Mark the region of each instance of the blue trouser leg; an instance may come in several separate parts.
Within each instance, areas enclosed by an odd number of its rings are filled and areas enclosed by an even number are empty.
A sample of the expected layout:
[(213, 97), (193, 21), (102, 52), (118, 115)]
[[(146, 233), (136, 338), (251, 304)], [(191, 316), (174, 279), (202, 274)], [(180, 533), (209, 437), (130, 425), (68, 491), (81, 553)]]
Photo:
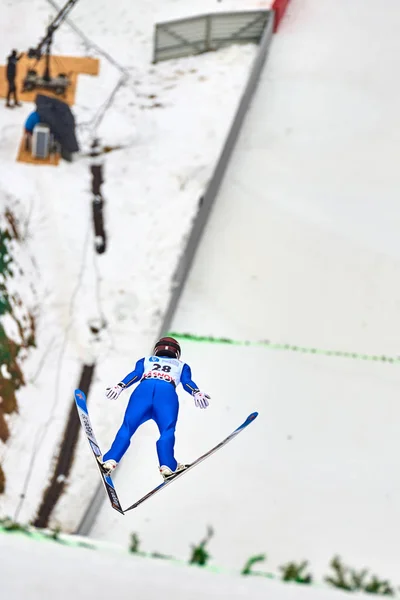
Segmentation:
[(179, 401), (175, 389), (171, 384), (163, 382), (155, 382), (155, 388), (153, 400), (153, 418), (157, 425), (160, 433), (160, 437), (157, 442), (157, 450), (160, 466), (164, 465), (169, 467), (172, 471), (176, 471), (177, 462), (174, 456), (175, 430), (179, 409)]
[(103, 462), (109, 459), (113, 459), (118, 463), (129, 447), (131, 438), (139, 426), (148, 420), (152, 418), (152, 402), (153, 392), (152, 387), (147, 385), (149, 382), (142, 382), (134, 391), (131, 396), (125, 413), (123, 422), (119, 430), (109, 451), (103, 457)]

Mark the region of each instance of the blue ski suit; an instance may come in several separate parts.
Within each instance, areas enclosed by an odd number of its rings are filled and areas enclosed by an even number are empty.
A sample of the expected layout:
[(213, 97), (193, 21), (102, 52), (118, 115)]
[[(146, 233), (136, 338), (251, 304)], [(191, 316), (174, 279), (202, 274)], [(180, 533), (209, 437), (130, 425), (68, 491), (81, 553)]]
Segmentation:
[(160, 466), (166, 465), (174, 472), (177, 467), (177, 462), (174, 456), (175, 432), (179, 409), (179, 402), (176, 388), (181, 382), (184, 390), (193, 395), (198, 389), (197, 385), (191, 380), (191, 369), (186, 363), (174, 358), (155, 356), (138, 359), (134, 370), (125, 377), (121, 382), (126, 388), (136, 383), (140, 382), (130, 397), (121, 427), (118, 431), (109, 451), (103, 457), (103, 461), (114, 459), (118, 464), (129, 447), (131, 438), (140, 425), (151, 419), (157, 424), (160, 434), (157, 444), (157, 452)]

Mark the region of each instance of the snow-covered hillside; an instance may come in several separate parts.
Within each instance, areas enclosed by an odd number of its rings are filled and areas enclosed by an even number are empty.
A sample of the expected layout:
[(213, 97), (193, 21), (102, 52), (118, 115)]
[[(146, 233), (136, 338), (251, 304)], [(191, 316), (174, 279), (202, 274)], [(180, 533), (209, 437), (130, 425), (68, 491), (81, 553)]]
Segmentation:
[[(198, 539), (210, 523), (216, 530), (209, 549), (217, 565), (239, 568), (250, 554), (267, 553), (267, 568), (276, 572), (285, 561), (307, 559), (320, 581), (335, 553), (358, 571), (365, 567), (399, 586), (398, 545), (400, 482), (398, 467), (400, 404), (399, 334), (400, 260), (398, 239), (400, 174), (397, 165), (399, 114), (397, 103), (399, 84), (393, 76), (399, 50), (400, 7), (396, 0), (385, 3), (387, 18), (376, 28), (376, 2), (354, 1), (343, 11), (336, 0), (293, 0), (285, 21), (271, 44), (270, 54), (172, 325), (172, 331), (253, 342), (250, 346), (182, 341), (183, 356), (191, 365), (195, 379), (212, 397), (210, 409), (198, 412), (183, 392), (176, 450), (181, 461), (191, 460), (240, 423), (253, 409), (261, 412), (256, 422), (240, 438), (123, 520), (104, 504), (91, 534), (95, 537), (123, 541), (129, 523), (149, 547), (183, 558), (187, 540), (176, 533), (176, 522), (190, 539)], [(146, 472), (154, 468), (154, 431), (149, 427), (132, 447), (115, 480), (120, 493), (128, 502), (146, 488)], [(274, 344), (308, 348), (310, 352), (274, 350)], [(339, 351), (339, 356), (326, 355), (323, 351)], [(255, 344), (268, 339), (272, 347)]]
[[(388, 0), (378, 29), (375, 1), (355, 0), (344, 8), (335, 0), (292, 0), (287, 18), (272, 44), (270, 56), (172, 327), (179, 332), (255, 341), (261, 340), (358, 354), (352, 358), (277, 352), (265, 347), (184, 343), (184, 357), (192, 366), (196, 382), (213, 397), (209, 411), (196, 411), (189, 396), (183, 393), (176, 449), (179, 460), (191, 460), (238, 425), (251, 410), (260, 410), (260, 418), (237, 441), (136, 511), (121, 518), (104, 501), (90, 536), (126, 545), (131, 533), (136, 530), (147, 549), (183, 558), (191, 541), (201, 538), (208, 524), (216, 529), (209, 547), (213, 563), (237, 570), (254, 553), (268, 554), (268, 568), (275, 571), (286, 561), (308, 559), (319, 581), (335, 553), (358, 571), (365, 567), (398, 585), (397, 527), (400, 486), (397, 473), (400, 374), (397, 363), (362, 358), (366, 354), (397, 356), (399, 285), (397, 162), (398, 85), (395, 78), (400, 16), (397, 0)], [(97, 128), (104, 144), (124, 144), (127, 148), (107, 154), (104, 189), (109, 250), (102, 257), (94, 254), (87, 162), (82, 158), (72, 165), (39, 169), (13, 162), (27, 108), (1, 114), (0, 195), (22, 223), (30, 219), (23, 260), (36, 262), (26, 283), (35, 283), (35, 295), (27, 299), (40, 308), (37, 319), (37, 347), (24, 363), (28, 384), (17, 393), (20, 412), (9, 419), (12, 435), (0, 452), (7, 478), (6, 494), (0, 498), (1, 512), (14, 514), (22, 490), (27, 490), (17, 515), (23, 522), (34, 516), (48, 477), (83, 360), (97, 365), (90, 397), (92, 419), (103, 448), (111, 441), (125, 409), (127, 394), (114, 404), (104, 400), (104, 388), (120, 379), (154, 340), (168, 299), (170, 279), (233, 114), (255, 52), (255, 47), (234, 47), (209, 55), (151, 66), (153, 22), (198, 12), (244, 8), (239, 0), (192, 2), (159, 0), (136, 11), (131, 3), (96, 2), (96, 14), (81, 2), (70, 18), (102, 52), (99, 78), (80, 77), (75, 110), (81, 138), (86, 144), (110, 91), (123, 76), (128, 78)], [(159, 482), (155, 449), (156, 427), (150, 422), (141, 429), (114, 478), (124, 506)], [(71, 479), (50, 523), (73, 531), (99, 482), (85, 439), (80, 439)], [(39, 38), (47, 18), (47, 2), (24, 3), (31, 45)], [(56, 37), (55, 52), (84, 54), (87, 43), (65, 25)], [(3, 52), (26, 43), (28, 28), (0, 40)], [(7, 20), (15, 22), (15, 7), (6, 4)], [(89, 327), (93, 322), (107, 324), (94, 336)], [(309, 591), (288, 586), (284, 591), (295, 596)], [(265, 7), (265, 3), (246, 2), (246, 8)]]
[[(99, 77), (80, 76), (74, 110), (78, 125), (78, 136), (84, 150), (95, 132), (105, 145), (123, 145), (124, 149), (106, 154), (104, 187), (106, 228), (108, 239), (108, 251), (100, 256), (94, 253), (89, 184), (89, 167), (86, 158), (79, 158), (72, 164), (41, 168), (14, 162), (25, 119), (33, 107), (26, 104), (20, 109), (0, 111), (0, 183), (1, 213), (8, 207), (20, 224), (30, 223), (21, 253), (36, 266), (17, 283), (21, 287), (35, 285), (36, 346), (23, 365), (27, 383), (18, 393), (19, 412), (8, 417), (12, 437), (1, 449), (1, 461), (7, 478), (6, 493), (1, 499), (1, 512), (13, 515), (21, 493), (25, 494), (18, 517), (25, 521), (33, 518), (49, 475), (83, 361), (97, 364), (92, 389), (93, 417), (100, 439), (108, 443), (120, 419), (122, 407), (113, 408), (103, 400), (104, 388), (130, 369), (137, 356), (146, 352), (157, 334), (170, 292), (170, 281), (203, 192), (220, 151), (255, 54), (255, 46), (232, 47), (216, 53), (151, 66), (153, 26), (156, 21), (212, 10), (238, 9), (239, 1), (191, 3), (168, 1), (146, 2), (144, 6), (130, 2), (109, 3), (95, 0), (78, 4), (70, 14), (73, 29), (65, 23), (55, 35), (54, 54), (84, 55), (87, 51), (101, 60)], [(0, 46), (4, 58), (12, 47), (24, 50), (38, 42), (54, 9), (44, 0), (24, 1), (14, 4), (1, 2), (3, 21), (13, 25), (2, 31)], [(86, 448), (79, 448), (78, 487), (71, 486), (60, 522), (73, 529), (80, 519), (75, 500), (78, 496), (81, 511), (98, 481)], [(122, 76), (124, 82), (104, 115), (103, 108)], [(245, 8), (264, 7), (266, 3), (247, 2)], [(92, 325), (101, 326), (99, 335), (92, 334)], [(83, 40), (76, 30), (86, 34)]]
[(55, 596), (60, 600), (84, 600), (89, 597), (104, 600), (116, 596), (121, 600), (130, 600), (133, 596), (145, 600), (156, 600), (161, 596), (167, 600), (198, 600), (228, 598), (234, 600), (244, 599), (261, 600), (272, 598), (276, 600), (344, 600), (349, 594), (337, 590), (284, 583), (256, 577), (246, 577), (234, 574), (210, 572), (205, 569), (153, 558), (149, 559), (136, 556), (118, 548), (97, 546), (95, 542), (92, 549), (76, 547), (49, 541), (38, 541), (14, 534), (0, 534), (0, 562), (2, 569), (2, 592), (8, 600), (19, 600), (23, 597), (29, 600), (47, 600)]

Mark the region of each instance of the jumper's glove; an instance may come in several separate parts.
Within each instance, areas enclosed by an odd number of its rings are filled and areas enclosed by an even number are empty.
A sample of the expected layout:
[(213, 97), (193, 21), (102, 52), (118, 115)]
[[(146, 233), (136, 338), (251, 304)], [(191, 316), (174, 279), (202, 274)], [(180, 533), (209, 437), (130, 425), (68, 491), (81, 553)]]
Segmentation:
[(194, 398), (195, 406), (200, 408), (203, 409), (208, 407), (209, 406), (209, 402), (210, 396), (198, 390), (193, 393)]
[(107, 398), (114, 400), (116, 400), (120, 394), (125, 388), (125, 385), (122, 383), (118, 383), (118, 384), (110, 388), (106, 388), (106, 394)]

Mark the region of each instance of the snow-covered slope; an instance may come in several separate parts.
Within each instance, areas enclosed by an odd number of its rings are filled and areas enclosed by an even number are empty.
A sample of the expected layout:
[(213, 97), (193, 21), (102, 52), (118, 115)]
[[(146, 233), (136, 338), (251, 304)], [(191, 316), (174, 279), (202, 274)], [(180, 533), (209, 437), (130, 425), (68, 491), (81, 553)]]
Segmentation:
[[(97, 362), (92, 390), (94, 423), (104, 446), (110, 441), (121, 417), (122, 405), (115, 409), (104, 401), (104, 389), (131, 369), (136, 357), (146, 352), (158, 331), (170, 292), (170, 281), (201, 196), (219, 154), (256, 50), (254, 46), (232, 47), (218, 53), (151, 66), (153, 23), (160, 19), (187, 16), (189, 12), (237, 8), (239, 2), (196, 2), (189, 10), (186, 2), (156, 1), (140, 4), (129, 2), (110, 3), (102, 1), (80, 2), (69, 15), (75, 29), (64, 24), (55, 36), (54, 53), (83, 56), (87, 51), (101, 59), (100, 77), (80, 76), (74, 109), (83, 150), (95, 132), (105, 145), (123, 145), (125, 149), (107, 154), (105, 164), (105, 224), (108, 237), (107, 253), (95, 255), (92, 229), (89, 166), (85, 158), (54, 168), (15, 163), (15, 157), (25, 118), (33, 108), (27, 104), (17, 110), (0, 112), (2, 143), (0, 149), (0, 213), (8, 206), (20, 222), (30, 221), (25, 250), (37, 266), (33, 274), (38, 310), (36, 326), (37, 348), (23, 365), (28, 384), (18, 392), (19, 413), (10, 417), (11, 438), (0, 454), (7, 481), (6, 494), (1, 499), (1, 511), (13, 515), (21, 493), (25, 494), (18, 517), (28, 521), (34, 516), (49, 474), (83, 362)], [(0, 48), (4, 57), (12, 46), (24, 50), (38, 42), (48, 21), (50, 6), (45, 0), (21, 1), (17, 5), (1, 2), (2, 16), (10, 26), (1, 33)], [(82, 446), (71, 486), (58, 519), (64, 526), (74, 528), (98, 481), (87, 449)], [(104, 114), (103, 109), (122, 75), (125, 82)], [(91, 324), (102, 325), (99, 335), (92, 335)], [(84, 40), (76, 33), (76, 27), (85, 34)], [(21, 285), (32, 283), (27, 277)], [(251, 2), (248, 9), (261, 3)]]
[(2, 592), (8, 600), (19, 600), (23, 597), (29, 600), (49, 600), (55, 596), (60, 600), (84, 600), (89, 597), (104, 600), (116, 596), (121, 600), (130, 600), (133, 596), (145, 600), (154, 600), (161, 597), (167, 600), (195, 600), (228, 598), (235, 600), (251, 598), (255, 600), (269, 598), (277, 600), (341, 600), (349, 596), (340, 591), (281, 583), (260, 578), (209, 572), (204, 569), (171, 563), (165, 560), (140, 558), (117, 550), (73, 548), (62, 544), (35, 541), (25, 537), (0, 535), (0, 563), (2, 567)]
[[(337, 1), (293, 0), (287, 18), (273, 44), (265, 73), (172, 328), (178, 331), (355, 352), (397, 355), (399, 291), (397, 173), (397, 84), (394, 77), (400, 15), (395, 0), (385, 3), (388, 18), (376, 26), (376, 2), (356, 1), (342, 10)], [(151, 22), (188, 15), (187, 2), (146, 2), (150, 10), (133, 11), (132, 4), (97, 3), (98, 13), (80, 3), (70, 18), (131, 75), (98, 127), (104, 143), (125, 143), (127, 150), (107, 155), (105, 193), (109, 250), (101, 258), (93, 253), (87, 164), (83, 160), (54, 169), (38, 169), (13, 162), (21, 128), (30, 106), (14, 112), (1, 112), (0, 185), (6, 202), (23, 221), (29, 214), (30, 236), (27, 250), (35, 257), (37, 293), (42, 310), (37, 323), (38, 348), (25, 364), (29, 385), (17, 395), (21, 414), (11, 417), (12, 439), (0, 452), (7, 477), (7, 492), (1, 499), (1, 512), (13, 513), (25, 483), (28, 489), (18, 517), (26, 521), (35, 514), (83, 360), (98, 363), (91, 395), (93, 420), (103, 446), (108, 445), (121, 419), (127, 398), (113, 405), (103, 400), (103, 388), (123, 376), (154, 338), (167, 298), (170, 278), (202, 192), (217, 156), (256, 49), (243, 47), (151, 67)], [(216, 529), (209, 548), (215, 563), (237, 569), (254, 553), (267, 552), (269, 570), (290, 560), (310, 559), (312, 571), (321, 577), (335, 552), (355, 568), (366, 566), (397, 584), (397, 530), (400, 486), (397, 475), (398, 364), (275, 352), (264, 348), (187, 344), (183, 348), (199, 385), (213, 396), (209, 411), (196, 411), (184, 393), (177, 435), (177, 457), (189, 461), (237, 425), (250, 410), (260, 409), (259, 420), (228, 448), (127, 517), (118, 517), (105, 503), (91, 535), (126, 544), (131, 531), (137, 531), (147, 548), (183, 558), (191, 541), (200, 539), (209, 523)], [(149, 423), (138, 433), (116, 479), (124, 505), (158, 482), (154, 424)], [(80, 441), (73, 479), (51, 522), (73, 529), (99, 480), (84, 440)], [(81, 77), (75, 109), (83, 141), (88, 140), (95, 117), (123, 72), (104, 59), (99, 78)], [(20, 2), (28, 23), (0, 40), (4, 52), (38, 40), (48, 16), (46, 2)], [(65, 26), (56, 37), (55, 52), (83, 53), (83, 42)], [(88, 323), (104, 319), (108, 324), (96, 339), (90, 335)], [(215, 9), (238, 7), (239, 2), (224, 0)], [(15, 22), (15, 7), (6, 5), (8, 23)], [(213, 9), (211, 0), (195, 6), (202, 12)], [(32, 458), (32, 479), (26, 479)], [(288, 587), (297, 596), (305, 590)]]
[[(255, 342), (262, 340), (324, 350), (358, 353), (354, 358), (275, 351), (263, 347), (183, 343), (183, 356), (191, 365), (196, 382), (213, 397), (209, 411), (196, 411), (189, 396), (182, 393), (181, 414), (177, 432), (177, 453), (180, 460), (191, 460), (242, 421), (250, 411), (260, 410), (259, 419), (239, 439), (131, 515), (121, 519), (104, 505), (92, 534), (97, 538), (125, 540), (128, 522), (152, 548), (183, 557), (188, 539), (198, 539), (209, 523), (217, 530), (209, 548), (216, 564), (239, 568), (251, 553), (267, 552), (269, 568), (275, 569), (285, 561), (309, 559), (312, 571), (321, 578), (335, 553), (356, 569), (369, 568), (399, 585), (397, 538), (400, 499), (399, 456), (399, 363), (364, 359), (363, 354), (398, 356), (400, 285), (400, 270), (398, 236), (400, 176), (396, 161), (399, 129), (398, 82), (394, 75), (399, 47), (400, 8), (395, 0), (388, 2), (377, 27), (375, 2), (357, 1), (342, 6), (335, 0), (293, 0), (279, 34), (274, 38), (266, 67), (191, 273), (172, 327), (174, 331)], [(155, 431), (149, 426), (133, 445), (116, 479), (123, 498), (132, 499), (144, 491), (146, 473), (155, 463)], [(185, 535), (176, 535), (177, 522)]]

